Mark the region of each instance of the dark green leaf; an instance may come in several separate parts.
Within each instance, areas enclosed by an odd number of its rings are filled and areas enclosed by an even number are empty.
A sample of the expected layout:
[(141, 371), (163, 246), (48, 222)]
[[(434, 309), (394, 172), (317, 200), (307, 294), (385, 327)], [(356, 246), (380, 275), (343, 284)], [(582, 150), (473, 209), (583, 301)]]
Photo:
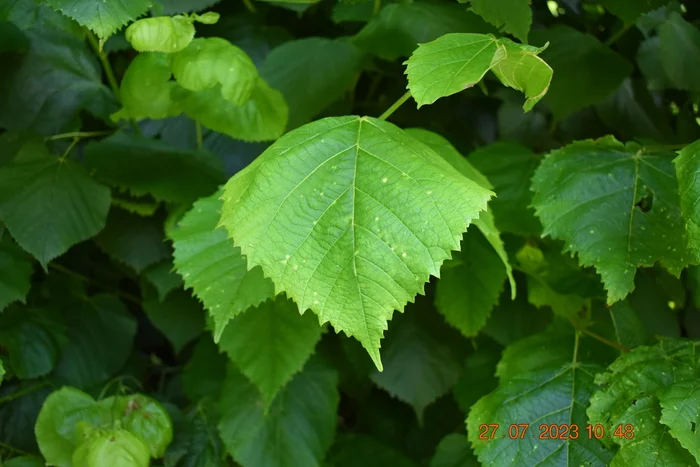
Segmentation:
[(173, 148), (166, 143), (120, 132), (97, 143), (89, 144), (86, 148), (86, 164), (96, 171), (98, 177), (106, 182), (128, 190), (137, 196), (152, 194), (156, 199), (175, 202), (189, 203), (202, 196), (211, 194), (224, 179), (222, 162), (210, 153), (180, 150)]
[(659, 29), (661, 61), (664, 70), (677, 89), (700, 91), (700, 30), (683, 19), (679, 13), (672, 12)]
[(7, 236), (0, 235), (0, 312), (9, 304), (16, 301), (25, 302), (25, 298), (30, 288), (30, 280), (33, 270), (33, 266), (30, 257), (23, 251)]
[(205, 319), (205, 313), (200, 303), (188, 293), (182, 290), (176, 290), (161, 301), (155, 298), (144, 301), (143, 307), (149, 319), (167, 338), (173, 346), (176, 353), (180, 352), (185, 345), (201, 334), (204, 329)]
[(380, 442), (369, 436), (361, 434), (351, 434), (340, 437), (340, 440), (334, 444), (332, 451), (330, 455), (329, 467), (354, 467), (358, 466), (369, 467), (383, 467), (387, 466), (398, 467), (417, 467), (418, 464), (414, 463), (407, 455)]
[(80, 24), (87, 27), (93, 31), (100, 37), (104, 39), (108, 37), (127, 23), (134, 20), (146, 12), (150, 5), (149, 0), (102, 0), (98, 1), (90, 0), (44, 0), (44, 2), (53, 8), (74, 19)]
[(479, 464), (472, 451), (470, 443), (465, 435), (455, 433), (449, 435), (442, 439), (438, 446), (435, 454), (430, 461), (430, 467), (479, 467)]
[(173, 264), (170, 260), (166, 260), (155, 265), (148, 267), (142, 272), (142, 276), (153, 286), (156, 288), (158, 295), (158, 299), (162, 302), (171, 291), (183, 285), (182, 278), (172, 269), (174, 268)]
[(680, 190), (680, 201), (681, 211), (685, 221), (685, 227), (688, 238), (688, 248), (693, 255), (696, 261), (700, 261), (700, 212), (697, 208), (700, 198), (700, 182), (697, 175), (700, 171), (700, 140), (699, 140), (680, 151), (674, 162)]
[(322, 461), (334, 438), (337, 421), (338, 394), (336, 386), (338, 378), (336, 372), (318, 359), (312, 359), (306, 365), (278, 395), (266, 415), (262, 406), (262, 396), (250, 382), (232, 366), (230, 366), (220, 402), (221, 418), (219, 430), (227, 450), (237, 463), (262, 467), (277, 467), (320, 466)]
[(79, 163), (50, 155), (46, 147), (37, 143), (27, 143), (10, 163), (0, 169), (0, 218), (19, 245), (33, 255), (45, 268), (50, 261), (66, 252), (73, 245), (94, 236), (104, 227), (110, 203), (110, 193), (108, 188), (95, 182)]
[(471, 6), (471, 10), (501, 30), (514, 36), (524, 43), (527, 43), (528, 35), (532, 21), (532, 14), (529, 0), (470, 0)]
[(663, 6), (669, 2), (669, 0), (601, 0), (601, 4), (609, 11), (622, 19), (625, 23), (630, 24), (635, 23), (642, 14), (656, 9)]

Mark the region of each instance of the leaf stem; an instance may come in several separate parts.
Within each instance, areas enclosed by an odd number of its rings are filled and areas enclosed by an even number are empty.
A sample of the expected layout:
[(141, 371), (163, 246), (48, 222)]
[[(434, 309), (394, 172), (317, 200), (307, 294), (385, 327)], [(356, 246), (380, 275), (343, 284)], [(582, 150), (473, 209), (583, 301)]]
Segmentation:
[(60, 162), (66, 161), (65, 160), (70, 152), (80, 140), (80, 138), (74, 138), (70, 145), (68, 147), (59, 159)]
[(256, 10), (251, 0), (243, 0), (243, 2), (247, 9), (252, 13), (256, 13)]
[(605, 45), (609, 47), (616, 43), (634, 24), (635, 23), (631, 23), (625, 25), (611, 35), (605, 43)]
[(198, 150), (202, 150), (203, 146), (203, 141), (201, 123), (197, 120), (195, 120), (196, 140), (197, 148)]
[(385, 120), (389, 117), (402, 105), (411, 97), (411, 93), (412, 92), (408, 91), (395, 102), (382, 114), (379, 117), (380, 120)]
[(373, 16), (377, 15), (380, 11), (381, 9), (381, 0), (374, 0), (373, 10), (372, 14)]
[(46, 137), (45, 140), (48, 141), (63, 139), (72, 138), (85, 138), (92, 137), (109, 135), (113, 133), (112, 131), (95, 131), (93, 132), (71, 132), (58, 134)]
[(119, 86), (112, 68), (106, 53), (100, 48), (98, 41), (92, 32), (86, 29), (88, 40), (94, 51), (96, 53), (105, 73), (108, 82), (117, 100), (121, 103)]
[(617, 349), (623, 352), (630, 352), (630, 349), (616, 342), (610, 340), (586, 328), (579, 325), (572, 320), (570, 320), (572, 324), (576, 329), (585, 334), (607, 345)]
[(26, 395), (36, 391), (42, 388), (50, 385), (49, 381), (45, 381), (33, 385), (17, 391), (1, 398), (0, 399), (0, 405), (22, 397)]
[(8, 451), (18, 453), (16, 454), (28, 456), (32, 455), (31, 453), (15, 447), (6, 443), (2, 442), (0, 442), (0, 448), (2, 448)]

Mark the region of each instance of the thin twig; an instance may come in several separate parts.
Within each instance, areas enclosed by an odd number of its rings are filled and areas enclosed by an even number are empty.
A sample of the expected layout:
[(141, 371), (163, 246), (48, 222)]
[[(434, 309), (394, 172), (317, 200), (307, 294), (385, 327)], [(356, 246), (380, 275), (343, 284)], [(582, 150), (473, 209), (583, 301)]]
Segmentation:
[(0, 398), (0, 405), (22, 397), (31, 393), (35, 392), (41, 388), (46, 387), (50, 385), (50, 381), (45, 381), (33, 385), (17, 391), (6, 396)]
[(84, 138), (102, 136), (109, 135), (113, 133), (110, 129), (105, 131), (81, 132), (71, 132), (58, 134), (46, 137), (45, 140), (48, 141), (64, 139), (71, 138)]

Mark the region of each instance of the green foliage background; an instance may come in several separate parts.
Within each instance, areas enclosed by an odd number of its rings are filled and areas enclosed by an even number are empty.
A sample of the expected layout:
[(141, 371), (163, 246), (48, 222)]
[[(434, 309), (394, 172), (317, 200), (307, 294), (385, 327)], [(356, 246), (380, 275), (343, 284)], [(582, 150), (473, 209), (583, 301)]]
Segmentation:
[(210, 0), (4, 0), (0, 10), (0, 466), (118, 467), (509, 466), (700, 466), (700, 136), (700, 2), (667, 0), (254, 1)]

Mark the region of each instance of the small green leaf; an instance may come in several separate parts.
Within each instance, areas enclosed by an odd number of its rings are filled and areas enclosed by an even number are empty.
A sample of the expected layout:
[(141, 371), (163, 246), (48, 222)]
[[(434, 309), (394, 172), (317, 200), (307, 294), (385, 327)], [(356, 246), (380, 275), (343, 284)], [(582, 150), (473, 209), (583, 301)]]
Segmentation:
[(527, 236), (538, 236), (541, 231), (541, 226), (534, 214), (534, 210), (530, 206), (532, 199), (532, 194), (529, 189), (530, 181), (541, 159), (527, 147), (512, 143), (497, 142), (481, 148), (469, 154), (468, 160), (493, 183), (493, 189), (498, 195), (489, 202), (489, 210), (493, 212), (496, 226), (500, 231)]
[(441, 264), (457, 246), (467, 224), (483, 210), (491, 193), (460, 174), (427, 146), (413, 144), (414, 139), (390, 123), (368, 117), (349, 116), (323, 119), (293, 130), (277, 141), (252, 163), (228, 182), (225, 189), (222, 223), (248, 260), (249, 266), (260, 265), (279, 291), (286, 291), (298, 304), (300, 310), (313, 309), (323, 323), (329, 321), (338, 332), (342, 330), (361, 341), (380, 370), (379, 341), (394, 310), (403, 308), (424, 286), (430, 275), (437, 275)]
[(90, 395), (71, 387), (64, 387), (50, 394), (46, 399), (37, 418), (35, 430), (38, 445), (41, 453), (49, 465), (60, 467), (73, 467), (72, 459), (74, 451), (81, 442), (75, 425), (80, 421), (99, 427), (104, 421), (109, 419), (109, 411), (97, 406), (94, 400)]
[(677, 89), (700, 91), (700, 30), (690, 23), (684, 20), (680, 14), (673, 11), (659, 29), (661, 63), (664, 71)]
[(181, 290), (177, 290), (166, 297), (162, 301), (153, 297), (143, 302), (143, 308), (149, 319), (167, 338), (171, 343), (176, 353), (180, 353), (184, 346), (193, 340), (203, 332), (205, 323), (205, 314), (200, 303), (186, 292)]
[(250, 57), (243, 51), (226, 40), (214, 37), (194, 39), (186, 48), (172, 55), (172, 72), (179, 85), (190, 91), (203, 91), (220, 85), (221, 96), (237, 106), (242, 106), (250, 99), (258, 81), (258, 72)]
[(50, 155), (48, 150), (43, 144), (29, 143), (22, 148), (17, 156), (8, 164), (0, 168), (0, 218), (19, 245), (30, 253), (46, 268), (50, 261), (66, 252), (70, 247), (95, 235), (104, 227), (110, 203), (110, 193), (108, 188), (94, 181), (81, 164)]
[(120, 89), (121, 101), (123, 108), (110, 117), (115, 121), (124, 118), (132, 118), (136, 120), (140, 120), (145, 118), (160, 119), (179, 115), (182, 111), (179, 105), (173, 101), (171, 94), (176, 83), (170, 80), (172, 74), (170, 66), (170, 56), (160, 53), (143, 53), (135, 57), (129, 65), (121, 82)]
[(363, 53), (350, 42), (341, 38), (333, 40), (324, 38), (313, 37), (286, 42), (270, 52), (260, 70), (261, 76), (274, 88), (281, 92), (289, 107), (290, 114), (288, 128), (294, 128), (309, 121), (327, 107), (341, 98), (356, 82), (362, 67)]
[(478, 334), (487, 321), (492, 309), (497, 304), (507, 276), (506, 270), (499, 257), (480, 232), (469, 231), (463, 238), (460, 251), (454, 254), (452, 259), (445, 262), (441, 271), (441, 277), (437, 284), (435, 294), (435, 306), (445, 318), (448, 323), (457, 329), (466, 337), (472, 337)]
[(193, 16), (195, 21), (200, 23), (209, 25), (216, 24), (220, 18), (220, 14), (216, 12), (208, 12), (201, 15), (195, 14)]
[[(578, 253), (581, 266), (595, 266), (608, 292), (607, 299), (610, 304), (622, 299), (634, 289), (634, 277), (638, 266), (651, 266), (658, 261), (676, 276), (688, 264), (689, 258), (679, 204), (678, 187), (670, 156), (662, 153), (650, 154), (634, 143), (624, 145), (610, 136), (597, 140), (580, 141), (550, 153), (543, 161), (533, 177), (533, 205), (544, 226), (543, 235), (566, 241), (565, 251)], [(607, 219), (605, 223), (600, 222), (601, 217)]]
[(11, 303), (17, 301), (25, 304), (25, 298), (31, 287), (30, 279), (33, 272), (33, 266), (30, 257), (23, 251), (7, 236), (0, 235), (0, 312)]
[(454, 94), (474, 85), (480, 81), (486, 73), (502, 60), (506, 58), (506, 47), (492, 36), (480, 34), (446, 34), (433, 41), (426, 44), (421, 44), (406, 62), (406, 73), (408, 77), (408, 88), (418, 104), (419, 109), (422, 105), (434, 103), (437, 99)]
[(87, 27), (93, 31), (103, 40), (110, 36), (124, 25), (145, 13), (150, 6), (149, 0), (102, 0), (98, 1), (90, 0), (44, 0), (45, 3), (69, 17), (75, 19), (79, 24)]
[(393, 61), (400, 57), (409, 57), (418, 46), (437, 39), (445, 34), (454, 33), (491, 33), (496, 31), (478, 16), (467, 11), (462, 7), (458, 5), (439, 3), (415, 2), (392, 3), (382, 7), (378, 15), (373, 16), (366, 26), (353, 38), (353, 42), (362, 49), (383, 59)]
[(171, 420), (169, 415), (162, 405), (154, 399), (140, 394), (133, 395), (108, 397), (98, 402), (99, 405), (112, 412), (115, 419), (119, 420), (122, 427), (141, 441), (152, 458), (161, 458), (173, 437), (173, 429)]
[(425, 408), (450, 390), (457, 382), (462, 369), (460, 361), (449, 339), (445, 339), (450, 329), (438, 320), (431, 320), (422, 315), (429, 311), (412, 309), (401, 316), (397, 317), (388, 332), (383, 353), (385, 368), (382, 372), (375, 370), (370, 376), (373, 382), (396, 398), (412, 406), (419, 421), (422, 422)]
[(592, 35), (583, 33), (564, 25), (557, 25), (549, 29), (533, 30), (530, 36), (532, 43), (544, 44), (549, 42), (550, 46), (540, 55), (555, 72), (552, 78), (551, 85), (543, 102), (552, 110), (555, 120), (560, 120), (572, 113), (583, 108), (600, 102), (614, 92), (632, 71), (632, 65)]
[(688, 248), (692, 253), (696, 261), (700, 261), (700, 211), (696, 209), (700, 199), (700, 181), (698, 181), (698, 173), (700, 170), (700, 140), (699, 140), (681, 150), (674, 162), (680, 190), (680, 205), (682, 214), (685, 221), (685, 227), (688, 238)]
[(266, 410), (270, 406), (278, 393), (292, 379), (293, 375), (300, 371), (314, 351), (316, 344), (320, 339), (322, 330), (315, 315), (308, 313), (301, 315), (293, 302), (283, 297), (277, 297), (247, 311), (236, 317), (232, 324), (225, 329), (219, 342), (220, 348), (227, 353), (237, 367), (260, 391)]
[(174, 255), (174, 264), (179, 274), (184, 278), (186, 286), (193, 289), (194, 293), (203, 303), (215, 321), (214, 338), (217, 342), (229, 321), (250, 307), (256, 306), (275, 295), (274, 287), (271, 281), (264, 277), (261, 267), (248, 268), (245, 257), (227, 236), (225, 229), (217, 228), (222, 204), (220, 191), (209, 197), (201, 199), (195, 203), (192, 209), (167, 233), (173, 241)]
[(186, 203), (191, 202), (202, 196), (211, 194), (225, 178), (221, 160), (208, 152), (199, 152), (176, 149), (164, 142), (122, 132), (119, 132), (98, 142), (89, 144), (85, 151), (86, 164), (95, 171), (98, 177), (108, 183), (128, 190), (135, 195), (140, 196), (148, 194), (159, 200)]
[(138, 273), (142, 272), (145, 268), (162, 260), (169, 256), (169, 251), (164, 242), (162, 222), (158, 218), (137, 216), (120, 209), (112, 209), (108, 217), (106, 227), (95, 237), (95, 241), (102, 251), (114, 259), (125, 264)]
[(278, 395), (265, 416), (261, 396), (252, 384), (231, 365), (220, 398), (221, 420), (219, 424), (219, 431), (229, 453), (235, 461), (243, 465), (277, 467), (320, 466), (334, 438), (337, 424), (338, 393), (337, 389), (338, 377), (336, 372), (318, 359), (312, 359), (306, 365)]
[(139, 439), (128, 431), (123, 429), (114, 429), (95, 433), (78, 446), (72, 457), (72, 467), (93, 467), (107, 465), (114, 467), (149, 467), (148, 449)]
[(471, 6), (471, 10), (501, 30), (514, 36), (524, 43), (527, 43), (528, 35), (532, 21), (532, 13), (529, 0), (470, 0)]
[(171, 291), (183, 285), (183, 282), (181, 276), (175, 272), (173, 264), (170, 260), (166, 260), (145, 269), (142, 273), (142, 277), (148, 281), (157, 290), (158, 296), (158, 300), (162, 302)]
[(262, 78), (258, 78), (249, 100), (241, 106), (236, 106), (231, 102), (221, 98), (221, 91), (215, 88), (208, 89), (204, 91), (194, 92), (181, 88), (175, 88), (175, 98), (188, 116), (199, 121), (209, 129), (223, 133), (233, 138), (251, 142), (274, 140), (280, 137), (284, 132), (288, 119), (288, 108), (281, 93), (275, 89), (271, 88)]
[(430, 467), (479, 467), (479, 464), (472, 451), (472, 449), (467, 437), (461, 434), (453, 433), (446, 436), (442, 439), (437, 447), (434, 455), (430, 461)]
[(127, 28), (125, 32), (126, 39), (130, 42), (134, 49), (140, 52), (155, 52), (174, 53), (182, 50), (192, 42), (195, 34), (195, 29), (193, 25), (193, 19), (180, 15), (170, 17), (164, 16), (147, 18), (136, 21)]
[(528, 112), (542, 99), (549, 89), (553, 74), (552, 68), (537, 55), (544, 49), (523, 46), (515, 43), (506, 38), (501, 38), (500, 42), (506, 46), (506, 57), (495, 65), (492, 70), (503, 84), (524, 93), (526, 97), (526, 101), (523, 106), (524, 111)]

